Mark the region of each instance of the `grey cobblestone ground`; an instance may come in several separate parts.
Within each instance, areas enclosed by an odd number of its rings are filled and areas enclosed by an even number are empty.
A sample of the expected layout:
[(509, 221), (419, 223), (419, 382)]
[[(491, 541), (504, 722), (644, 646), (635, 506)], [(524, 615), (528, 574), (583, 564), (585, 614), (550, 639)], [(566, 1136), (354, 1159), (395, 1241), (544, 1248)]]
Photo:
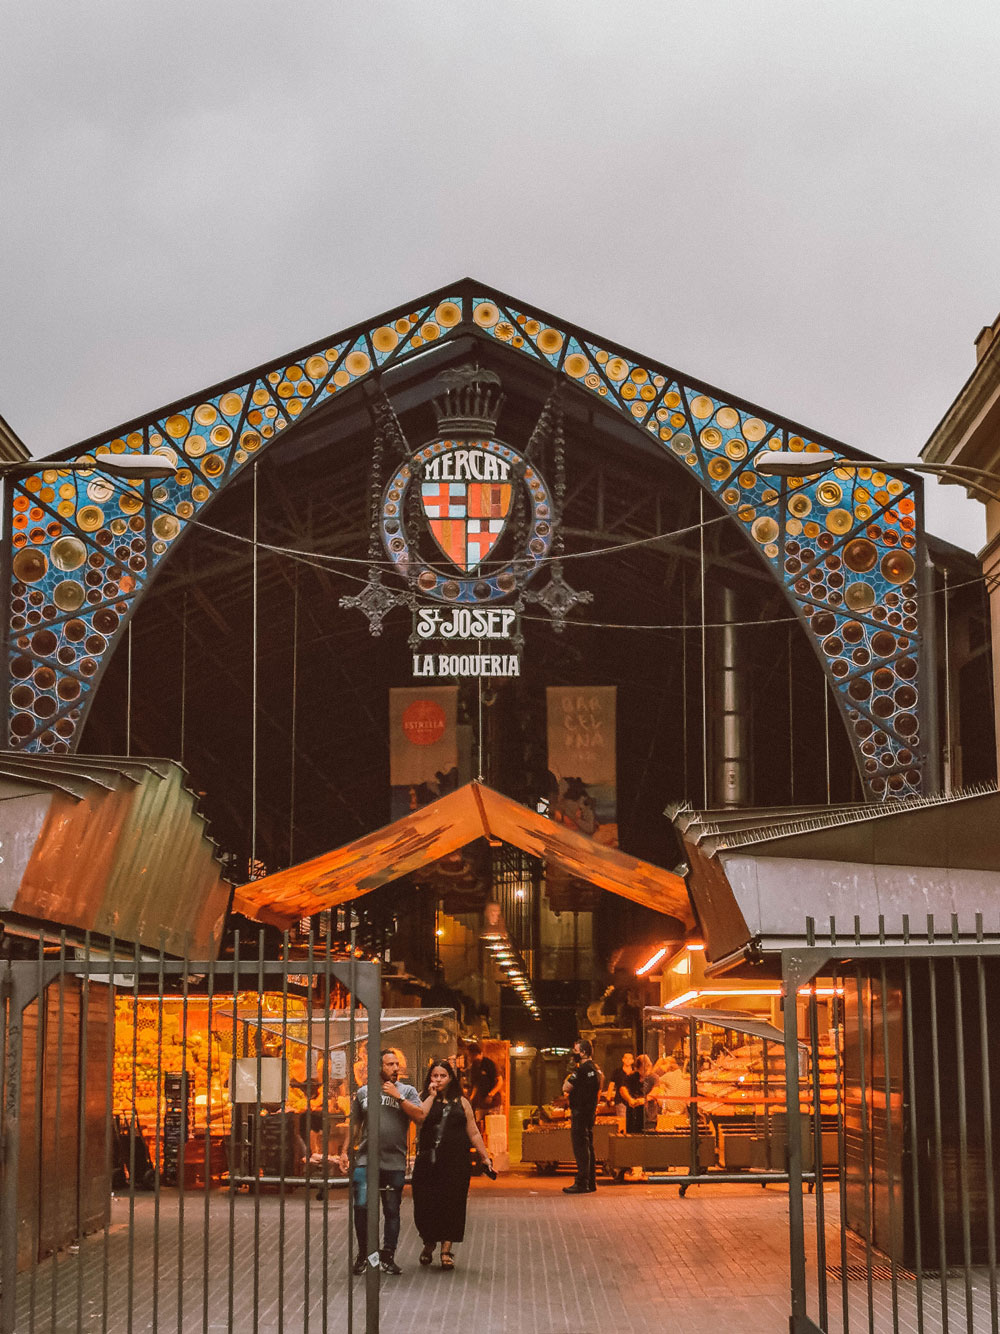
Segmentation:
[[(513, 1176), (500, 1182), (474, 1181), (466, 1243), (457, 1250), (457, 1270), (421, 1269), (407, 1191), (399, 1255), (403, 1276), (382, 1279), (382, 1329), (386, 1334), (449, 1331), (480, 1334), (699, 1334), (783, 1334), (788, 1328), (787, 1192), (779, 1188), (727, 1186), (693, 1188), (683, 1200), (674, 1187), (631, 1184), (604, 1186), (594, 1195), (567, 1198), (560, 1191), (568, 1179)], [(334, 1193), (326, 1207), (300, 1189), (282, 1203), (272, 1194), (255, 1201), (245, 1195), (234, 1199), (234, 1283), (229, 1283), (229, 1197), (211, 1194), (206, 1258), (203, 1195), (188, 1195), (184, 1204), (184, 1276), (178, 1275), (179, 1213), (176, 1196), (162, 1197), (158, 1247), (154, 1247), (154, 1206), (151, 1197), (137, 1197), (131, 1238), (132, 1274), (130, 1310), (128, 1200), (116, 1200), (110, 1234), (85, 1240), (78, 1254), (64, 1254), (38, 1267), (32, 1319), (30, 1281), (23, 1275), (18, 1292), (18, 1334), (70, 1334), (74, 1331), (217, 1333), (347, 1334), (346, 1194)], [(949, 1281), (950, 1329), (991, 1329), (985, 1275), (977, 1275), (973, 1323), (967, 1325), (961, 1279)], [(891, 1284), (883, 1279), (873, 1285), (874, 1330), (893, 1330)], [(850, 1331), (869, 1330), (866, 1283), (849, 1284)], [(927, 1283), (923, 1329), (929, 1334), (944, 1330), (939, 1285)], [(899, 1330), (917, 1332), (912, 1284), (902, 1284), (897, 1298)], [(834, 1194), (827, 1194), (831, 1260), (840, 1259)], [(831, 1284), (831, 1330), (842, 1331), (839, 1284)], [(355, 1280), (355, 1332), (364, 1330), (362, 1280)], [(324, 1225), (330, 1238), (326, 1301), (322, 1290)], [(101, 1295), (107, 1256), (108, 1309)], [(305, 1264), (307, 1216), (311, 1262)], [(283, 1244), (283, 1289), (278, 1288)]]

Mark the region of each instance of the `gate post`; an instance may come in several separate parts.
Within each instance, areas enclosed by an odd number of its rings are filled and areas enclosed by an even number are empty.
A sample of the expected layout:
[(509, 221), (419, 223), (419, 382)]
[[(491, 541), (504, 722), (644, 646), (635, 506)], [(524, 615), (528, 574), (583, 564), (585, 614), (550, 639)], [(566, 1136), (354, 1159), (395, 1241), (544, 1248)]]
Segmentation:
[[(822, 1330), (807, 1316), (807, 1298), (804, 1230), (802, 1142), (799, 1077), (799, 1051), (796, 1004), (798, 988), (804, 966), (811, 976), (815, 974), (815, 968), (810, 968), (802, 953), (782, 950), (781, 955), (783, 1027), (785, 1063), (786, 1145), (788, 1171), (789, 1211), (790, 1284), (791, 1310), (789, 1321), (790, 1334), (823, 1334)], [(818, 1187), (822, 1189), (821, 1168), (816, 1165)]]
[[(368, 1082), (367, 1117), (367, 1236), (369, 1245), (380, 1249), (380, 1131), (382, 1086), (381, 1065), (381, 997), (380, 974), (376, 965), (375, 983), (377, 988), (367, 999)], [(366, 1268), (366, 1334), (378, 1334), (380, 1327), (380, 1267), (369, 1264)]]
[[(799, 1018), (796, 1013), (796, 1000), (801, 984), (814, 978), (827, 957), (827, 951), (811, 948), (807, 950), (781, 950), (781, 1013), (783, 1020), (785, 1058), (785, 1132), (787, 1136), (788, 1176), (788, 1263), (793, 1313), (788, 1317), (789, 1334), (825, 1334), (805, 1312), (807, 1293), (805, 1289), (805, 1214), (803, 1208), (803, 1121), (799, 1104)], [(817, 1190), (823, 1189), (823, 1168), (818, 1161), (815, 1166)]]
[(23, 1008), (15, 1002), (11, 962), (6, 960), (2, 979), (3, 1061), (4, 1097), (2, 1139), (2, 1187), (0, 1191), (0, 1334), (14, 1334), (16, 1317), (17, 1219), (20, 1131), (19, 1127), (23, 1025)]
[[(352, 1008), (359, 1002), (367, 1011), (368, 1091), (367, 1130), (368, 1160), (366, 1171), (367, 1189), (367, 1236), (369, 1243), (374, 1235), (378, 1246), (379, 1228), (380, 1177), (379, 1166), (381, 1089), (381, 965), (377, 962), (359, 963), (354, 956), (352, 932), (352, 953), (349, 963), (335, 962), (331, 971), (350, 991)], [(378, 1334), (380, 1326), (380, 1269), (369, 1265), (365, 1269), (365, 1294), (366, 1298), (365, 1327), (366, 1334)], [(349, 1327), (353, 1327), (353, 1306), (349, 1306)], [(349, 1192), (349, 1200), (353, 1200), (353, 1184)], [(353, 1049), (349, 1056), (353, 1063), (354, 1055)]]
[[(0, 1329), (0, 1334), (16, 1334), (18, 1195), (20, 1152), (21, 1081), (22, 1069), (24, 1013), (30, 1002), (43, 995), (46, 987), (64, 969), (61, 962), (43, 962), (40, 958), (38, 963), (26, 960), (6, 961), (4, 974), (1, 980), (4, 1012), (3, 1075), (3, 1135), (0, 1141), (0, 1162), (2, 1169), (0, 1188)], [(38, 1060), (43, 1060), (41, 1014), (39, 1009)]]
[[(24, 1012), (27, 1007), (59, 972), (60, 964), (6, 960), (2, 985), (4, 1015), (3, 1074), (3, 1133), (0, 1149), (2, 1153), (2, 1185), (0, 1189), (0, 1327), (0, 1334), (16, 1334), (17, 1239), (18, 1227), (18, 1185), (20, 1157), (20, 1126)], [(41, 1026), (39, 1022), (39, 1060), (41, 1060)]]
[(788, 1164), (790, 1273), (791, 1314), (789, 1324), (791, 1334), (798, 1334), (806, 1318), (806, 1275), (804, 1241), (804, 1218), (802, 1192), (802, 1161), (800, 1124), (798, 1043), (795, 982), (789, 980), (784, 951), (782, 957), (782, 1002), (785, 1064), (786, 1144)]

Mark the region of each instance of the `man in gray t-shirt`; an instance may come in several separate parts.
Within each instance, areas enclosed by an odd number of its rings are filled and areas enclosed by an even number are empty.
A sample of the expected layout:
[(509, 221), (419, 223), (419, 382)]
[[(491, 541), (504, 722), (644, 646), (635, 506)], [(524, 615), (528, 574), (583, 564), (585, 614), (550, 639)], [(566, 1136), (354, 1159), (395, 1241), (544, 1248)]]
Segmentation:
[[(381, 1054), (381, 1073), (382, 1083), (379, 1132), (379, 1185), (384, 1221), (384, 1236), (380, 1256), (381, 1270), (388, 1274), (400, 1274), (401, 1270), (394, 1260), (400, 1225), (400, 1209), (405, 1176), (406, 1151), (409, 1123), (420, 1124), (425, 1115), (419, 1094), (414, 1086), (399, 1081), (399, 1058), (395, 1051), (386, 1048)], [(357, 1144), (352, 1181), (355, 1229), (358, 1243), (358, 1254), (354, 1267), (354, 1274), (363, 1274), (369, 1249), (367, 1234), (367, 1121), (368, 1088), (362, 1085), (355, 1095), (352, 1111), (352, 1127)], [(347, 1154), (342, 1157), (342, 1171), (347, 1169)]]

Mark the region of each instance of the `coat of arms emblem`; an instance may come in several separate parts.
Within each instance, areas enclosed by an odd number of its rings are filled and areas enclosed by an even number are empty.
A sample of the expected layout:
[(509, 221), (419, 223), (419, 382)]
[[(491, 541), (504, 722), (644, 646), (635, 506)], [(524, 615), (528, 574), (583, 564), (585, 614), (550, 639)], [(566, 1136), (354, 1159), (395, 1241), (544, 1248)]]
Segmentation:
[[(568, 611), (591, 596), (573, 591), (562, 577), (557, 505), (531, 447), (547, 441), (557, 461), (557, 484), (562, 478), (562, 436), (553, 443), (550, 428), (538, 429), (560, 418), (554, 390), (528, 447), (521, 451), (495, 436), (496, 425), (503, 400), (500, 378), (492, 370), (470, 365), (444, 371), (435, 383), (440, 392), (433, 400), (439, 433), (412, 452), (386, 398), (375, 408), (381, 424), (373, 466), (373, 543), (382, 545), (390, 561), (387, 571), (373, 562), (364, 591), (342, 599), (342, 605), (363, 609), (375, 634), (380, 634), (382, 619), (394, 606), (407, 605), (416, 613), (422, 600), (464, 608), (505, 603), (519, 611), (527, 599), (544, 606), (560, 630)], [(386, 443), (404, 455), (382, 488), (378, 460)], [(551, 580), (539, 594), (527, 591), (529, 582), (546, 567)], [(399, 575), (399, 588), (393, 588), (392, 574)]]
[[(495, 437), (494, 430), (502, 399), (498, 375), (476, 366), (444, 372), (439, 381), (444, 392), (435, 400), (439, 435), (418, 450), (392, 473), (383, 495), (380, 525), (383, 544), (393, 563), (424, 596), (445, 602), (480, 603), (505, 599), (527, 583), (550, 552), (554, 532), (552, 497), (539, 471), (515, 449)], [(521, 492), (521, 529), (515, 550), (502, 550), (504, 541)], [(421, 543), (421, 527), (431, 536), (433, 548)]]

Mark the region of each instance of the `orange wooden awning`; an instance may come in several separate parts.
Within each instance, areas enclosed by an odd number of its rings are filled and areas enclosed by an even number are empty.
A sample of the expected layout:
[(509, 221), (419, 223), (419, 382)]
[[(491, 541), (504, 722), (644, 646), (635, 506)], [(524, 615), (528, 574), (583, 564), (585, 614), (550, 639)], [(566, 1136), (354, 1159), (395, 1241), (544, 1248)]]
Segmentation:
[(253, 919), (286, 928), (302, 918), (353, 899), (423, 867), (483, 837), (497, 839), (562, 868), (568, 874), (693, 925), (693, 917), (683, 877), (600, 844), (480, 784), (472, 782), (397, 821), (340, 848), (237, 888), (232, 909)]

